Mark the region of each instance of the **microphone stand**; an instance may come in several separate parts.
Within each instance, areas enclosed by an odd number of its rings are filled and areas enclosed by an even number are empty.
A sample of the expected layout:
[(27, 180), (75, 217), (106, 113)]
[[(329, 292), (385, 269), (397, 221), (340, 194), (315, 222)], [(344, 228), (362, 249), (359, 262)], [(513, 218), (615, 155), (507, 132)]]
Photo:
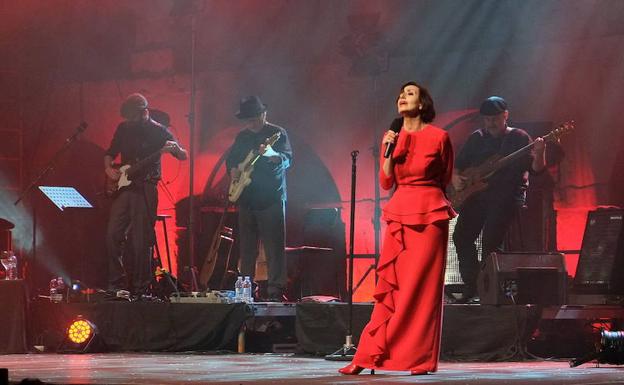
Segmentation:
[[(40, 182), (56, 165), (57, 162), (61, 155), (65, 153), (81, 133), (85, 131), (88, 126), (83, 120), (72, 135), (66, 139), (62, 147), (58, 150), (30, 183), (20, 194), (18, 198), (14, 203), (14, 205), (18, 205)], [(31, 261), (34, 267), (37, 257), (36, 250), (37, 234), (36, 236), (37, 222), (37, 217), (36, 204), (33, 200), (32, 215), (32, 250)], [(31, 284), (34, 288), (34, 276), (30, 281)]]
[(351, 195), (350, 218), (350, 231), (348, 263), (348, 326), (345, 338), (345, 343), (342, 348), (331, 354), (325, 356), (325, 360), (338, 361), (351, 361), (357, 349), (353, 343), (352, 335), (353, 333), (353, 284), (354, 262), (354, 243), (355, 225), (356, 181), (357, 168), (356, 164), (359, 151), (355, 150), (351, 152), (352, 162)]

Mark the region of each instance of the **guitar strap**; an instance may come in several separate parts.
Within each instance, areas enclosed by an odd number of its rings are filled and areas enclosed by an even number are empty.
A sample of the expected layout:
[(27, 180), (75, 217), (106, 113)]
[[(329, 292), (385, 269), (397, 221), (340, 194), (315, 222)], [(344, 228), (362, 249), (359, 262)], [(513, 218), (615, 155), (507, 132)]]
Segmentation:
[[(511, 133), (515, 131), (517, 129), (512, 127), (508, 127), (507, 126), (508, 130), (505, 134), (502, 141), (501, 142), (501, 146), (499, 150), (499, 151), (503, 149), (508, 143), (510, 139), (511, 135)], [(504, 156), (509, 155), (507, 154), (500, 154)], [(516, 150), (517, 149), (512, 149), (512, 152)]]

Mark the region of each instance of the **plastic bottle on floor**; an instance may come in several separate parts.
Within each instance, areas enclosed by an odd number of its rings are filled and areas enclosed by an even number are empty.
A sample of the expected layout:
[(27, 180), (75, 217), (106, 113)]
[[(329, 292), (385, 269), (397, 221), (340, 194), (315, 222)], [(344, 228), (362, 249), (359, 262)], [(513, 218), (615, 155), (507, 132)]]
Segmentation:
[(236, 303), (243, 302), (243, 277), (239, 276), (236, 281), (235, 284), (235, 295), (234, 302)]
[(245, 276), (242, 287), (243, 289), (243, 302), (249, 303), (253, 303), (252, 290), (252, 285), (249, 276)]
[(50, 301), (56, 303), (57, 303), (61, 302), (63, 298), (62, 289), (59, 285), (58, 281), (56, 277), (54, 277), (50, 282)]
[(3, 251), (1, 260), (3, 265), (5, 269), (5, 280), (14, 280), (18, 279), (17, 264), (17, 258), (13, 252), (14, 251)]

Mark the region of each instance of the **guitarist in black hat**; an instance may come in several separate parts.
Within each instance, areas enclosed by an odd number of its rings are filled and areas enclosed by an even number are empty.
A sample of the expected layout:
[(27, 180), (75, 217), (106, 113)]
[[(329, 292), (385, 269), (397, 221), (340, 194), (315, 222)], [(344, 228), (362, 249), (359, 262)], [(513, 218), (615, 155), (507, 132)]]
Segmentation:
[[(517, 207), (523, 206), (526, 202), (526, 192), (528, 185), (528, 174), (540, 172), (545, 168), (545, 144), (543, 138), (536, 138), (533, 153), (529, 152), (524, 156), (493, 174), (488, 180), (488, 184), (486, 189), (471, 196), (459, 208), (459, 216), (453, 234), (453, 238), (459, 261), (459, 269), (465, 285), (462, 300), (471, 303), (479, 303), (476, 287), (479, 265), (475, 241), (483, 230), (482, 247), (482, 256), (485, 257), (495, 251), (500, 251), (507, 230), (517, 211)], [(480, 108), (484, 127), (472, 133), (461, 150), (456, 159), (452, 182), (454, 189), (460, 191), (466, 188), (467, 178), (461, 173), (472, 167), (479, 166), (495, 155), (507, 155), (531, 143), (531, 138), (524, 130), (507, 126), (509, 113), (506, 101), (499, 96), (492, 96), (484, 100)]]
[[(151, 249), (155, 242), (154, 228), (158, 203), (157, 184), (161, 177), (161, 167), (160, 154), (169, 153), (181, 161), (187, 159), (187, 152), (177, 143), (169, 130), (164, 126), (150, 118), (147, 99), (137, 92), (128, 96), (121, 107), (120, 113), (125, 120), (119, 124), (104, 158), (104, 165), (110, 188), (108, 190), (114, 197), (111, 208), (106, 239), (109, 262), (108, 283), (108, 291), (113, 292), (128, 290), (136, 297), (146, 294), (153, 275), (151, 263), (152, 256)], [(113, 161), (120, 154), (122, 165), (121, 169), (114, 167)]]
[[(254, 164), (251, 179), (237, 199), (230, 194), (230, 200), (238, 204), (238, 219), (240, 242), (240, 267), (242, 275), (254, 278), (256, 261), (259, 250), (259, 241), (263, 243), (266, 254), (268, 273), (268, 300), (282, 302), (287, 280), (286, 262), (284, 252), (285, 238), (286, 169), (291, 165), (292, 149), (285, 129), (267, 121), (267, 109), (258, 96), (250, 96), (240, 100), (240, 107), (236, 115), (243, 123), (243, 128), (236, 137), (226, 160), (227, 169), (234, 182), (245, 177), (239, 166), (249, 156), (251, 151), (260, 156)], [(278, 138), (272, 145), (267, 142), (272, 138)]]

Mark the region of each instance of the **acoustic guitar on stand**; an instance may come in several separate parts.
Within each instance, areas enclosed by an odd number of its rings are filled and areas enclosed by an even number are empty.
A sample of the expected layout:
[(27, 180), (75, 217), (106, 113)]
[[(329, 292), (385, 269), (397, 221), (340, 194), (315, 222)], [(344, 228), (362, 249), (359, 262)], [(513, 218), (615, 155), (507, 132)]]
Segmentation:
[[(256, 161), (263, 155), (257, 150), (255, 149), (250, 151), (244, 160), (238, 164), (237, 168), (239, 172), (238, 177), (232, 177), (228, 192), (228, 198), (230, 202), (234, 203), (237, 201), (244, 190), (251, 182), (251, 177)], [(281, 132), (277, 132), (264, 141), (265, 147), (272, 146), (278, 141), (281, 136)]]
[[(477, 193), (487, 189), (488, 185), (488, 179), (498, 171), (526, 155), (534, 147), (535, 141), (529, 144), (504, 157), (499, 154), (495, 154), (478, 166), (470, 167), (460, 173), (460, 175), (466, 178), (464, 188), (460, 190), (455, 190), (450, 184), (447, 190), (447, 195), (452, 204), (455, 209), (460, 209), (465, 202)], [(569, 121), (560, 125), (543, 137), (545, 142), (554, 142), (559, 140), (561, 136), (574, 129), (575, 125), (574, 121)]]

